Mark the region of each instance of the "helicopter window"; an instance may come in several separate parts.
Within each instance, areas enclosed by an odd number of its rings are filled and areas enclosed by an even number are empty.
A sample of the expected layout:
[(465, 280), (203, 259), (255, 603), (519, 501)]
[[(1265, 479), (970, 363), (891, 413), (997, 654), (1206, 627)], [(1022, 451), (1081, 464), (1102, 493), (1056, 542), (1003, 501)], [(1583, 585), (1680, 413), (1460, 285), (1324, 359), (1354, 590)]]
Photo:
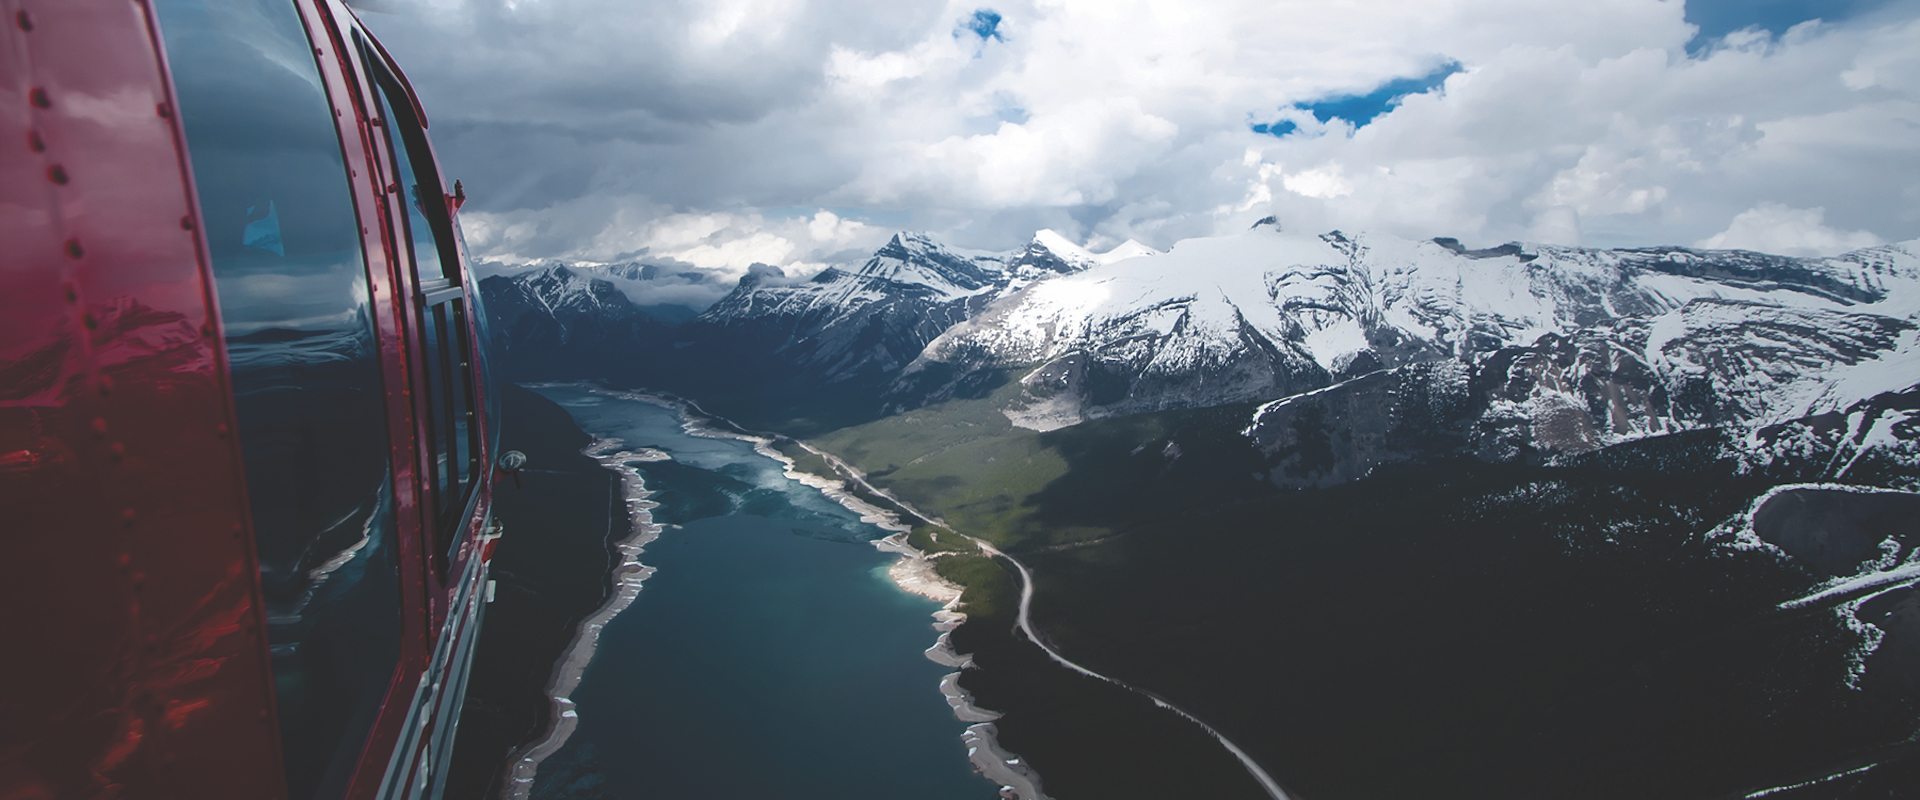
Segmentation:
[(165, 0), (155, 3), (171, 65), (219, 301), (246, 477), (268, 628), (289, 797), (335, 797), (344, 793), (398, 666), (402, 619), (386, 405), (358, 220), (334, 116), (307, 34), (292, 4), (281, 0)]
[[(474, 366), (469, 334), (469, 310), (461, 282), (444, 192), (436, 174), (425, 136), (398, 81), (376, 66), (374, 71), (380, 110), (394, 159), (395, 184), (390, 195), (404, 206), (405, 235), (420, 302), (423, 383), (431, 441), (430, 483), (436, 512), (434, 562), (443, 573), (461, 538), (477, 470), (478, 436), (472, 391)], [(380, 63), (368, 52), (367, 63)]]

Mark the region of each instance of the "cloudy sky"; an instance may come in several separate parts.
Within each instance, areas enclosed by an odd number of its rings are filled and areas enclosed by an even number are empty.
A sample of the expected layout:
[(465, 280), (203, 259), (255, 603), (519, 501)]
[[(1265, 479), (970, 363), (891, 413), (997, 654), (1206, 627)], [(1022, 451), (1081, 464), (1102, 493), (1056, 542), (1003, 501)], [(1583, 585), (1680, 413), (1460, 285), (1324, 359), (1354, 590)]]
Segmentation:
[(1685, 244), (1819, 254), (1920, 236), (1920, 0), (678, 0), (367, 0), (365, 16), (423, 95), (443, 165), (472, 195), (462, 219), (472, 248), (492, 259), (671, 259), (735, 274), (757, 261), (806, 270), (861, 258), (897, 228), (925, 230), (959, 245), (1011, 249), (1045, 226), (1100, 247), (1132, 237), (1161, 248), (1183, 238), (1238, 230), (1271, 213), (1290, 228), (1367, 230), (1489, 244), (1512, 240), (1594, 245)]

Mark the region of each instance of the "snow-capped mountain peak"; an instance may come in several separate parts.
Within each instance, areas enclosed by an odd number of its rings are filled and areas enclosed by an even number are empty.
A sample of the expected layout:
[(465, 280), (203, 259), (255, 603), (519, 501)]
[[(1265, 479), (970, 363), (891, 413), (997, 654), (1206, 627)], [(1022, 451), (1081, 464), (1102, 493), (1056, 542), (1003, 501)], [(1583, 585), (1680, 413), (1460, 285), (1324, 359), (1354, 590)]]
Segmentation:
[[(1090, 394), (1081, 383), (1109, 387), (1084, 401), (1105, 414), (1284, 396), (1385, 367), (1448, 358), (1470, 361), (1500, 348), (1527, 346), (1545, 337), (1676, 313), (1697, 301), (1756, 303), (1814, 322), (1813, 311), (1909, 318), (1920, 295), (1920, 259), (1903, 246), (1876, 248), (1829, 259), (1800, 259), (1741, 252), (1659, 248), (1605, 250), (1513, 244), (1472, 250), (1451, 239), (1415, 240), (1335, 231), (1315, 236), (1261, 224), (1239, 234), (1182, 241), (1164, 256), (1116, 261), (1030, 285), (931, 341), (916, 365), (971, 365), (975, 368), (1030, 366), (1035, 395)], [(1877, 333), (1850, 360), (1864, 360), (1897, 340)], [(1688, 325), (1715, 324), (1716, 316), (1688, 315)]]
[[(897, 234), (853, 274), (860, 286), (845, 286), (851, 292), (871, 293), (897, 289), (918, 288), (948, 300), (972, 295), (995, 284), (1000, 265), (995, 259), (960, 253), (920, 233), (902, 232)], [(844, 273), (830, 269), (819, 282), (834, 282)]]
[(745, 340), (762, 340), (783, 363), (817, 371), (830, 382), (895, 373), (918, 355), (927, 341), (1000, 298), (1030, 286), (1097, 267), (1111, 260), (1154, 252), (1137, 243), (1097, 255), (1054, 231), (1042, 230), (1022, 249), (1006, 253), (980, 252), (949, 246), (923, 233), (900, 231), (858, 268), (830, 268), (801, 283), (747, 279), (697, 319), (687, 332), (693, 338), (740, 340), (739, 349), (750, 349)]
[(1078, 272), (1124, 260), (1157, 254), (1159, 252), (1132, 239), (1105, 252), (1096, 252), (1076, 243), (1054, 230), (1041, 229), (1024, 249), (1012, 255), (1007, 264), (1015, 279), (1011, 288), (1017, 289), (1034, 280)]
[(550, 310), (565, 308), (578, 312), (603, 310), (617, 303), (624, 303), (630, 300), (611, 279), (590, 274), (571, 266), (557, 263), (534, 268), (521, 275), (521, 282), (530, 290), (529, 295)]
[(1013, 283), (1023, 286), (1032, 281), (1057, 275), (1072, 274), (1099, 264), (1095, 255), (1052, 230), (1042, 230), (1037, 233), (1024, 248), (1011, 254), (1006, 260), (1006, 270)]
[(1042, 229), (1036, 233), (1030, 244), (1040, 246), (1069, 261), (1089, 265), (1096, 262), (1094, 254), (1052, 229)]
[(1157, 255), (1161, 252), (1134, 239), (1129, 239), (1104, 253), (1099, 254), (1095, 257), (1103, 264), (1109, 264), (1129, 259)]

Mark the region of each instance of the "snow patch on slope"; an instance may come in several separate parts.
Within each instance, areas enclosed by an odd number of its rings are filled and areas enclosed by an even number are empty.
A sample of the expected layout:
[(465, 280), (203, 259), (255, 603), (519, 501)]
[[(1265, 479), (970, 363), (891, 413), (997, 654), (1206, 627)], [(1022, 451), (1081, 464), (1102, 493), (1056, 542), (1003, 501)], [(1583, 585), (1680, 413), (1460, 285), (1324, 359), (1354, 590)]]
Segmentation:
[[(1130, 393), (1158, 380), (1149, 390), (1178, 393), (1176, 375), (1195, 388), (1191, 397), (1133, 398), (1120, 402), (1131, 410), (1254, 399), (1311, 389), (1370, 370), (1444, 358), (1472, 361), (1484, 353), (1598, 328), (1662, 374), (1695, 375), (1738, 383), (1740, 410), (1754, 421), (1776, 420), (1853, 401), (1893, 384), (1920, 359), (1906, 310), (1920, 310), (1920, 259), (1903, 244), (1823, 259), (1798, 259), (1743, 252), (1660, 248), (1605, 250), (1513, 244), (1473, 251), (1452, 240), (1411, 240), (1336, 232), (1313, 236), (1262, 225), (1235, 235), (1182, 241), (1164, 255), (1115, 261), (1019, 287), (970, 320), (932, 339), (917, 362), (979, 367), (1030, 366), (1085, 352), (1095, 368), (1128, 376)], [(1756, 335), (1743, 343), (1734, 334), (1749, 326)], [(1041, 236), (1064, 251), (1072, 244)]]

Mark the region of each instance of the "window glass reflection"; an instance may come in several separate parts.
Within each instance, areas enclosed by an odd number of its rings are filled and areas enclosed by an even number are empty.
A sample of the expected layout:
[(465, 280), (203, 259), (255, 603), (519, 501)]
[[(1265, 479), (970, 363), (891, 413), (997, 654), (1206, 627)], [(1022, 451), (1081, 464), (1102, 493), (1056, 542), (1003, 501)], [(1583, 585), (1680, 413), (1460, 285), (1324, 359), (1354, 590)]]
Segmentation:
[(288, 0), (162, 0), (157, 4), (189, 148), (225, 331), (266, 604), (287, 773), (292, 797), (336, 796), (344, 790), (396, 667), (401, 623), (385, 407), (359, 231), (333, 115), (303, 26)]
[[(424, 390), (429, 416), (437, 526), (434, 552), (436, 566), (444, 569), (458, 543), (477, 457), (471, 390), (474, 366), (469, 354), (465, 300), (459, 297), (433, 301), (422, 311)], [(444, 191), (431, 173), (431, 157), (410, 105), (391, 76), (380, 75), (378, 96), (405, 210), (403, 239), (409, 240), (415, 278), (422, 286), (439, 286), (443, 280), (457, 285), (461, 279), (456, 262), (445, 257), (452, 249), (451, 228), (445, 209)]]

